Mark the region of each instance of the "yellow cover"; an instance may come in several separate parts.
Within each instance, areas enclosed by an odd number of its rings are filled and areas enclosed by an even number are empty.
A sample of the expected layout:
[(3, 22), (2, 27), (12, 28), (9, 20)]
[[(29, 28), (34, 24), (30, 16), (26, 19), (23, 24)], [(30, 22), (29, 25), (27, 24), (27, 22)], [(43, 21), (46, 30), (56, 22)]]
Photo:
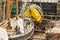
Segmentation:
[(24, 16), (27, 17), (33, 17), (35, 21), (41, 21), (42, 19), (41, 13), (36, 9), (31, 7), (27, 8), (24, 12)]

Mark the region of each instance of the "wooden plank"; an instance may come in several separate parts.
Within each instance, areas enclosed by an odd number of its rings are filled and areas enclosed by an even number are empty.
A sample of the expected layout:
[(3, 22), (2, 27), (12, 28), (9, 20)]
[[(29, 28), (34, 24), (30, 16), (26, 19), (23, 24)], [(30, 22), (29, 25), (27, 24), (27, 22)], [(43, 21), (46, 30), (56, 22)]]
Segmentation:
[(0, 0), (0, 22), (2, 19), (2, 0)]

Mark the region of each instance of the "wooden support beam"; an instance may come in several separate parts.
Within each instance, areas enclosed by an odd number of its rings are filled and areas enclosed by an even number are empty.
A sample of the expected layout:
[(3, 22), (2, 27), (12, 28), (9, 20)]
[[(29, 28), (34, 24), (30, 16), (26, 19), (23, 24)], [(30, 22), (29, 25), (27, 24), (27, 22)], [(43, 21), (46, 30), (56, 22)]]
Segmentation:
[(18, 0), (16, 0), (16, 15), (18, 15)]
[(7, 18), (9, 22), (8, 21), (7, 32), (13, 32), (12, 27), (11, 29), (10, 23), (11, 11), (11, 5), (10, 1), (12, 0), (7, 0)]
[(18, 18), (18, 0), (16, 0), (16, 21)]
[(10, 0), (7, 0), (7, 19), (10, 19), (11, 15), (11, 10), (10, 12), (11, 7), (10, 4)]

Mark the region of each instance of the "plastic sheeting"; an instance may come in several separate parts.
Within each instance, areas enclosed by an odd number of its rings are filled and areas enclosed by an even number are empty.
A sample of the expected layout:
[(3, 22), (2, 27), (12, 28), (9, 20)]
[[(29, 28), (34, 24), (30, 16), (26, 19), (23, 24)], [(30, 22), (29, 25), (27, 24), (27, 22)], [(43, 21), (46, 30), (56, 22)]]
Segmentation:
[(6, 29), (0, 27), (0, 40), (8, 40), (8, 35)]
[(14, 30), (14, 28), (18, 25), (20, 28), (20, 32), (23, 33), (24, 33), (23, 21), (23, 19), (19, 19), (17, 20), (12, 23), (11, 24), (12, 29)]

